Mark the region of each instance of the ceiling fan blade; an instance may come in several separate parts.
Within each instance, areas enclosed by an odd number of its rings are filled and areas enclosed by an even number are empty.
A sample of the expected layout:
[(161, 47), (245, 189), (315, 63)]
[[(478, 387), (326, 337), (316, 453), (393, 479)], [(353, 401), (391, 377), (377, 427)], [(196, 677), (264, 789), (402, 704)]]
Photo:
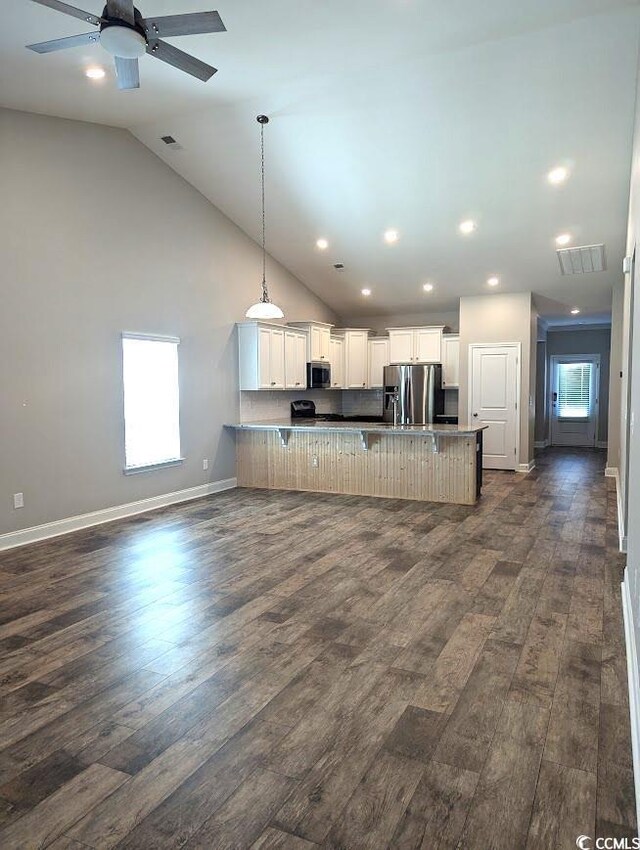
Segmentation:
[(156, 58), (205, 82), (211, 78), (217, 71), (217, 69), (180, 50), (165, 42), (158, 40), (149, 42), (147, 48), (147, 53)]
[(117, 85), (120, 90), (128, 90), (140, 88), (139, 67), (138, 58), (131, 59), (119, 57), (114, 57), (117, 79)]
[(217, 11), (206, 12), (148, 18), (143, 23), (150, 38), (162, 38), (174, 36), (219, 32), (224, 32), (226, 29)]
[(99, 32), (92, 32), (53, 40), (34, 44), (27, 45), (27, 48), (37, 53), (42, 54), (48, 53), (93, 43), (99, 44)]
[(103, 20), (100, 16), (84, 11), (59, 0), (33, 0), (31, 1), (47, 7), (96, 25), (100, 24)]
[(116, 18), (134, 25), (134, 5), (133, 0), (107, 0), (106, 3), (107, 13), (110, 18)]

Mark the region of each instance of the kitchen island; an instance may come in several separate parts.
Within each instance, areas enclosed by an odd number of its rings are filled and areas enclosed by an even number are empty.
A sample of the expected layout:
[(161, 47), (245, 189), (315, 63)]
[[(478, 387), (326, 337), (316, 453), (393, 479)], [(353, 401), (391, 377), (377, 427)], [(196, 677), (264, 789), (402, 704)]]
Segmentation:
[(482, 480), (482, 432), (485, 426), (463, 425), (398, 425), (376, 422), (330, 422), (281, 419), (227, 425), (236, 432), (238, 486), (290, 490), (325, 492), (473, 505), (480, 496)]

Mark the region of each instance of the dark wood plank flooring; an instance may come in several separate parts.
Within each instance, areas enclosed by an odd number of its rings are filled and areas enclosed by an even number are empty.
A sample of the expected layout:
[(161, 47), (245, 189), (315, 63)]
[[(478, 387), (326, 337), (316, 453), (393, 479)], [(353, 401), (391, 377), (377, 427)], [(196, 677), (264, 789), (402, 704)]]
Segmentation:
[(0, 554), (0, 847), (8, 848), (248, 848), (298, 850), (324, 848), (451, 848), (507, 850), (574, 847), (576, 835), (627, 837), (636, 833), (620, 588), (624, 559), (618, 554), (614, 481), (604, 478), (601, 453), (547, 450), (532, 474), (487, 473), (482, 501), (470, 507), (316, 494), (238, 490)]

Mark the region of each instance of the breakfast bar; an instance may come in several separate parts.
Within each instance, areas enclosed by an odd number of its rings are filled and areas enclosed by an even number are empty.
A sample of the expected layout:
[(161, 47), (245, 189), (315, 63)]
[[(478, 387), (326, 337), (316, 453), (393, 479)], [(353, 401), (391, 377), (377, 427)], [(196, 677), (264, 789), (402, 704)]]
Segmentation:
[(378, 422), (302, 422), (298, 420), (282, 419), (241, 423), (226, 426), (235, 430), (238, 486), (290, 490), (325, 492), (473, 505), (480, 496), (482, 483), (482, 425), (396, 425)]

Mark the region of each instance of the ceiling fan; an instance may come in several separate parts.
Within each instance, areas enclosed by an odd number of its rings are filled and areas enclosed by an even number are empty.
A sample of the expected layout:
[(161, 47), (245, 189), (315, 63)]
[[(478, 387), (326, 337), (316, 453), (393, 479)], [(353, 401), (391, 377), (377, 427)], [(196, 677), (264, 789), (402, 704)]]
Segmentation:
[(218, 70), (160, 39), (166, 37), (227, 31), (217, 11), (144, 18), (131, 0), (107, 0), (101, 16), (84, 11), (59, 0), (34, 0), (32, 1), (99, 27), (99, 31), (86, 33), (35, 44), (27, 45), (28, 49), (42, 54), (73, 47), (98, 43), (114, 57), (118, 88), (124, 90), (140, 88), (138, 59), (146, 53), (203, 81), (209, 79)]

